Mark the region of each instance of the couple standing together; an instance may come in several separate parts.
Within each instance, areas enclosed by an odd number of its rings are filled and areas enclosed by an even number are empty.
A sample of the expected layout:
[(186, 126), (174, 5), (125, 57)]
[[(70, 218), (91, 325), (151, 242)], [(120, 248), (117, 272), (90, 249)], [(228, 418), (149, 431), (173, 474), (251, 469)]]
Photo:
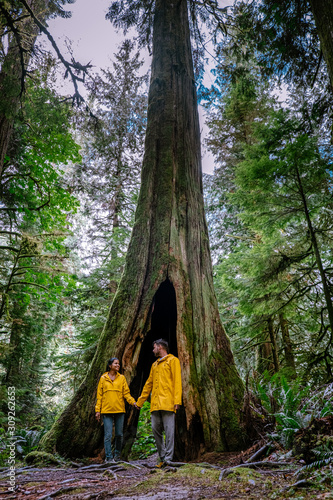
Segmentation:
[[(118, 358), (112, 358), (108, 361), (107, 370), (100, 379), (97, 391), (97, 401), (95, 409), (97, 421), (102, 414), (104, 426), (104, 443), (106, 458), (106, 462), (112, 462), (120, 459), (122, 445), (123, 427), (125, 412), (124, 398), (139, 411), (151, 392), (151, 404), (150, 408), (152, 428), (160, 460), (157, 467), (161, 467), (172, 461), (174, 450), (175, 414), (181, 404), (182, 398), (181, 372), (179, 359), (169, 353), (168, 343), (163, 338), (153, 342), (153, 353), (158, 359), (152, 365), (149, 376), (143, 388), (141, 395), (137, 401), (131, 396), (128, 385), (124, 376), (119, 374), (120, 364)], [(115, 454), (113, 459), (111, 445), (113, 421), (115, 425)], [(163, 429), (165, 433), (165, 443), (163, 437)]]

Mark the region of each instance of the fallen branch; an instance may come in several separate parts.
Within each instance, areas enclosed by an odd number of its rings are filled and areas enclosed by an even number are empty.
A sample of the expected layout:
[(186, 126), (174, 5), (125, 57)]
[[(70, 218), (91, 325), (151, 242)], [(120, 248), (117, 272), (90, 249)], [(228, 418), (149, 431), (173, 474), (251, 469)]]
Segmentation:
[[(105, 463), (101, 464), (94, 464), (86, 466), (80, 467), (76, 472), (80, 470), (80, 471), (87, 470), (104, 469), (108, 468), (108, 464), (104, 464)], [(110, 467), (112, 467), (111, 464)]]
[(269, 448), (274, 449), (275, 449), (275, 447), (272, 442), (268, 442), (270, 443), (267, 443), (258, 450), (245, 462), (246, 464), (251, 463), (263, 456)]
[(75, 481), (78, 481), (78, 478), (71, 478), (64, 480), (59, 483), (59, 484), (63, 484)]
[(289, 465), (291, 464), (287, 462), (276, 462), (260, 461), (262, 462), (257, 462), (241, 464), (230, 468), (222, 469), (219, 477), (219, 481), (221, 481), (224, 476), (229, 474), (230, 473), (234, 470), (240, 468), (252, 468), (267, 467), (272, 468)]
[(211, 464), (207, 463), (208, 462), (205, 462), (201, 463), (195, 463), (190, 465), (193, 465), (206, 468), (211, 468), (221, 470), (221, 468), (222, 467)]
[(260, 470), (260, 474), (269, 474), (273, 475), (276, 474), (289, 473), (292, 471), (289, 469), (284, 469), (282, 470), (276, 470), (268, 471)]
[(108, 469), (104, 471), (102, 475), (103, 476), (105, 477), (110, 476), (115, 480), (117, 480), (117, 476), (115, 472), (112, 470), (111, 470)]
[(102, 467), (96, 467), (92, 468), (86, 467), (80, 469), (76, 469), (76, 470), (71, 472), (74, 474), (81, 472), (93, 472), (98, 473), (108, 471), (110, 470), (115, 472), (118, 471), (125, 470), (125, 468), (121, 466), (115, 465), (110, 466), (106, 467), (105, 465)]
[(58, 490), (48, 493), (42, 497), (41, 497), (37, 500), (46, 500), (50, 498), (54, 498), (55, 497), (69, 492), (74, 490), (78, 488), (83, 488), (83, 489), (95, 487), (97, 485), (93, 484), (81, 484), (83, 485), (78, 485), (72, 486), (65, 488), (59, 488)]
[[(22, 474), (26, 472), (28, 473), (43, 472), (64, 471), (67, 469), (63, 468), (59, 468), (57, 469), (44, 467), (46, 468), (29, 468), (31, 469), (24, 468), (16, 469), (15, 472), (15, 476), (21, 475)], [(10, 472), (9, 470), (5, 473), (0, 473), (0, 479), (3, 479), (9, 476)]]
[[(50, 498), (53, 498), (61, 494), (69, 492), (74, 490), (77, 489), (78, 486), (70, 486), (72, 487), (63, 488), (59, 488), (58, 490), (51, 492), (50, 492), (38, 499), (41, 500), (46, 500)], [(84, 488), (88, 487), (85, 484)]]
[(188, 464), (184, 463), (185, 462), (169, 462), (168, 461), (167, 466), (176, 467), (180, 467)]
[(99, 496), (99, 495), (103, 495), (110, 492), (107, 490), (101, 490), (101, 491), (91, 494), (86, 495), (82, 497), (81, 496), (82, 500), (91, 500)]
[(76, 468), (79, 468), (83, 466), (83, 464), (81, 463), (78, 464), (78, 463), (71, 461), (70, 464), (71, 465)]
[(314, 486), (315, 484), (314, 482), (306, 479), (302, 479), (293, 484), (289, 485), (282, 490), (283, 491), (294, 488), (301, 488)]
[(129, 462), (121, 461), (117, 463), (120, 464), (118, 463), (123, 464), (130, 465), (130, 466), (141, 470), (143, 468), (139, 466), (131, 463)]

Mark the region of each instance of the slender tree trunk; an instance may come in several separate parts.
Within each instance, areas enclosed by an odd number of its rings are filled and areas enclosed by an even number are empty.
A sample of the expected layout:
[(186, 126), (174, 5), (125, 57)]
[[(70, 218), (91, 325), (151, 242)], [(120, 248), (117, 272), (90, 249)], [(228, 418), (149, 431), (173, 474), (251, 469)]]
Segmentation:
[(22, 319), (26, 310), (27, 306), (22, 299), (22, 297), (17, 297), (16, 301), (14, 302), (11, 314), (13, 318), (12, 321), (10, 336), (10, 340), (7, 353), (4, 357), (2, 363), (5, 369), (4, 379), (5, 385), (9, 386), (12, 385), (18, 387), (22, 385), (20, 382), (20, 364), (23, 360), (25, 335), (24, 328), (24, 322)]
[(327, 65), (330, 80), (332, 89), (333, 89), (333, 3), (329, 0), (310, 0), (311, 9), (314, 17), (320, 41), (322, 52)]
[(267, 370), (269, 373), (273, 374), (274, 372), (273, 354), (272, 349), (272, 344), (269, 338), (268, 330), (264, 330), (264, 342), (260, 344), (258, 348), (258, 352), (257, 371), (262, 374)]
[[(93, 361), (85, 380), (70, 404), (42, 442), (42, 447), (70, 456), (89, 455), (101, 445), (101, 432), (94, 420), (94, 408), (97, 383), (111, 354), (118, 356), (134, 397), (138, 397), (149, 371), (152, 360), (152, 341), (160, 337), (166, 337), (170, 344), (170, 350), (179, 357), (182, 368), (183, 394), (183, 409), (177, 415), (177, 455), (186, 458), (194, 458), (202, 450), (230, 450), (242, 447), (245, 437), (241, 425), (244, 388), (235, 366), (228, 339), (221, 325), (213, 284), (211, 262), (202, 193), (200, 138), (195, 85), (193, 71), (186, 1), (156, 0), (153, 41), (153, 57), (148, 108), (148, 118), (142, 174), (142, 182), (134, 226), (123, 276), (113, 303)], [(132, 408), (128, 415), (126, 433), (128, 444), (135, 437), (138, 414)]]
[(267, 321), (268, 327), (268, 331), (272, 347), (272, 351), (274, 367), (274, 371), (276, 374), (279, 370), (279, 366), (278, 351), (277, 346), (276, 337), (274, 329), (274, 325), (273, 318), (269, 317)]
[(315, 231), (313, 227), (309, 211), (306, 197), (298, 168), (296, 166), (296, 171), (298, 186), (304, 209), (305, 216), (308, 228), (310, 235), (312, 246), (314, 253), (317, 265), (320, 275), (324, 293), (328, 315), (331, 333), (333, 336), (333, 307), (332, 298), (329, 285), (323, 265), (320, 253), (316, 235)]
[(283, 342), (283, 346), (285, 355), (285, 363), (288, 370), (291, 378), (296, 378), (297, 375), (296, 370), (294, 355), (291, 341), (289, 333), (288, 322), (285, 318), (283, 313), (279, 313), (279, 321), (280, 323)]

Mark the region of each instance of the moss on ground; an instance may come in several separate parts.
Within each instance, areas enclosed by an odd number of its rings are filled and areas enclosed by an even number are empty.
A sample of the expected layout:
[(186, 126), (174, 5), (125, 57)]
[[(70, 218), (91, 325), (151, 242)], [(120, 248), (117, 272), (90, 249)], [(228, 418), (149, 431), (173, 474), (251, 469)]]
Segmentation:
[(42, 451), (31, 451), (25, 458), (25, 462), (30, 465), (33, 464), (48, 464), (46, 465), (53, 464), (60, 465), (61, 463), (55, 456), (49, 453)]

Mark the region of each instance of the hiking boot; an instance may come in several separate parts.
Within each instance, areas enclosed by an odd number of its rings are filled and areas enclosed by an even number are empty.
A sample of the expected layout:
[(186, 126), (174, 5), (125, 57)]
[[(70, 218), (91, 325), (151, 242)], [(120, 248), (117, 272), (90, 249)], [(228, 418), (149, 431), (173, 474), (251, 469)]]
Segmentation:
[(154, 467), (160, 469), (164, 467), (165, 467), (166, 463), (163, 461), (161, 461)]
[(105, 459), (104, 464), (111, 464), (109, 465), (114, 464), (116, 463), (114, 459), (113, 458), (111, 459)]

